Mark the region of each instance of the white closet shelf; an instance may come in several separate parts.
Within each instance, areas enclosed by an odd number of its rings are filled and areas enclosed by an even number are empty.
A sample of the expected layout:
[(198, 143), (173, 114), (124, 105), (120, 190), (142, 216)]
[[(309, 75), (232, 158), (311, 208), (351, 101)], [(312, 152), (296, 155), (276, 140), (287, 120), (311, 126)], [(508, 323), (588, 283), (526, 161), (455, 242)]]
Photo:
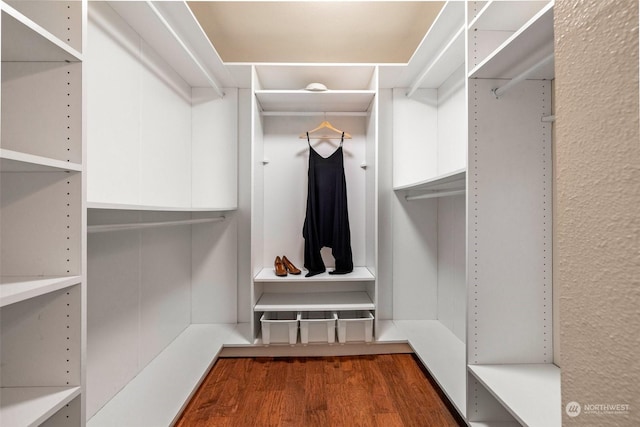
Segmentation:
[(10, 426), (38, 426), (44, 422), (81, 393), (81, 387), (13, 387), (0, 389), (0, 419), (3, 425)]
[(82, 54), (65, 43), (45, 29), (4, 2), (0, 2), (0, 8), (2, 12), (1, 32), (2, 44), (2, 61), (17, 61), (26, 62), (35, 61), (60, 62), (64, 61), (77, 62), (82, 60)]
[(81, 276), (50, 276), (46, 277), (40, 276), (2, 276), (0, 279), (0, 307), (33, 298), (62, 289), (76, 285), (81, 283)]
[(273, 267), (268, 267), (262, 269), (254, 278), (254, 282), (331, 282), (362, 281), (374, 281), (375, 277), (367, 267), (354, 267), (353, 272), (345, 275), (331, 275), (327, 272), (311, 277), (305, 277), (306, 271), (303, 270), (300, 275), (289, 275), (282, 277), (276, 276)]
[(472, 427), (522, 427), (520, 423), (515, 422), (505, 421), (495, 421), (491, 422), (471, 422), (468, 424)]
[(231, 207), (186, 207), (164, 206), (157, 206), (113, 203), (93, 202), (87, 202), (87, 209), (115, 210), (150, 211), (181, 212), (224, 212), (236, 210), (237, 206)]
[(344, 310), (374, 310), (375, 306), (368, 294), (365, 292), (320, 292), (316, 293), (263, 293), (254, 308), (254, 312), (271, 311), (321, 311)]
[[(553, 1), (544, 7), (484, 60), (469, 73), (469, 78), (502, 79), (511, 79), (529, 68), (554, 51), (553, 13)], [(552, 79), (555, 75), (553, 61), (547, 66), (542, 68), (528, 78), (535, 79)]]
[(0, 172), (54, 172), (58, 171), (69, 172), (82, 172), (82, 164), (73, 163), (64, 161), (10, 150), (4, 149), (0, 149)]
[(492, 0), (486, 4), (469, 26), (470, 31), (482, 30), (497, 31), (516, 31), (544, 6), (545, 2), (540, 0), (528, 1), (498, 1)]
[(552, 364), (515, 364), (513, 365), (469, 365), (468, 369), (489, 392), (523, 425), (530, 427), (548, 427), (561, 426), (561, 413), (560, 368)]
[(342, 112), (364, 112), (368, 111), (377, 91), (371, 90), (330, 90), (321, 92), (317, 92), (302, 90), (256, 90), (255, 95), (263, 111), (269, 112), (274, 111), (315, 112), (319, 111)]
[(466, 169), (461, 169), (432, 178), (410, 184), (394, 187), (395, 191), (419, 192), (449, 190), (453, 189), (464, 188), (466, 184)]
[(405, 335), (416, 354), (463, 417), (466, 417), (466, 348), (463, 342), (452, 332), (440, 322), (436, 320), (394, 320), (396, 327)]
[(213, 364), (228, 337), (234, 332), (236, 324), (193, 324), (188, 327), (97, 413), (87, 423), (88, 427), (117, 426), (168, 426), (174, 423), (184, 407), (206, 375)]

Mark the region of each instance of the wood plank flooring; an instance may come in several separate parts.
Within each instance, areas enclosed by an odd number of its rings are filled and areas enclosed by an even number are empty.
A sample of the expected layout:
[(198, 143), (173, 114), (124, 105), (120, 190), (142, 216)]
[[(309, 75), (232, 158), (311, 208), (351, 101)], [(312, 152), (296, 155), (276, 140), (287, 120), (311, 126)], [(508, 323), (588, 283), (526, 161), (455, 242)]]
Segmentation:
[(454, 417), (412, 355), (408, 354), (312, 358), (219, 358), (176, 424), (177, 427), (214, 426), (254, 427), (267, 426), (323, 427), (378, 426), (384, 427), (405, 426), (423, 426), (444, 427), (464, 425)]

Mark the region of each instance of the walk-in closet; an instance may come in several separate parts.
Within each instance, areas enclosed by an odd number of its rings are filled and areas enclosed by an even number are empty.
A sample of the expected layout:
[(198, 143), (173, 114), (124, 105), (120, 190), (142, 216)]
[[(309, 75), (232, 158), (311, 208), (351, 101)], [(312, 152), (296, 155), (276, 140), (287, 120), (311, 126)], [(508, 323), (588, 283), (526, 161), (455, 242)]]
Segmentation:
[[(0, 424), (10, 426), (169, 426), (175, 422), (217, 359), (228, 357), (300, 357), (414, 353), (459, 416), (470, 426), (561, 426), (563, 409), (558, 353), (557, 293), (553, 286), (554, 162), (554, 1), (427, 1), (435, 14), (406, 62), (224, 61), (206, 24), (207, 2), (159, 1), (0, 1), (2, 34), (0, 182), (1, 190), (1, 379)], [(346, 187), (352, 272), (330, 275), (337, 266), (330, 247), (320, 251), (326, 272), (307, 278), (304, 227), (309, 212), (308, 175), (311, 154), (326, 160), (340, 154)], [(277, 274), (276, 257), (298, 266), (302, 274)], [(286, 7), (283, 2), (267, 2), (267, 7)]]

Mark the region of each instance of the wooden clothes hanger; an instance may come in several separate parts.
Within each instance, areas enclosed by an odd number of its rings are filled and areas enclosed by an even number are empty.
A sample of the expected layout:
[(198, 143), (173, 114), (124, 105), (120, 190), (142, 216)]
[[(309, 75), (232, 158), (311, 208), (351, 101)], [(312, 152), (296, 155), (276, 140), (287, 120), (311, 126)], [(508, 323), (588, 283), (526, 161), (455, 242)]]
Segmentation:
[[(313, 133), (323, 129), (328, 129), (336, 133), (340, 134), (340, 136), (333, 136), (325, 135), (314, 137), (320, 139), (342, 139), (343, 131), (336, 128), (329, 122), (325, 119), (321, 124), (314, 129), (304, 133), (299, 136), (300, 139), (306, 139), (308, 133), (310, 137), (312, 133)], [(345, 132), (344, 133), (344, 139), (352, 139), (351, 135)]]

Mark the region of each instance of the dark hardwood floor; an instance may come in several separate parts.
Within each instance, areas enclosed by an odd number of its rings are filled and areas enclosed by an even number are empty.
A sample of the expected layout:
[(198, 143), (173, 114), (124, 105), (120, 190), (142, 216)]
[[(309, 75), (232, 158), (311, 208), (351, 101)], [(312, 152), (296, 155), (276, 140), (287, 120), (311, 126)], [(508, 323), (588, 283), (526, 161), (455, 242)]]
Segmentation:
[(459, 426), (459, 421), (454, 417), (412, 355), (408, 354), (307, 358), (219, 358), (176, 424), (177, 427), (212, 426), (260, 427), (265, 426), (325, 427), (374, 426), (392, 427), (397, 426), (436, 427)]

